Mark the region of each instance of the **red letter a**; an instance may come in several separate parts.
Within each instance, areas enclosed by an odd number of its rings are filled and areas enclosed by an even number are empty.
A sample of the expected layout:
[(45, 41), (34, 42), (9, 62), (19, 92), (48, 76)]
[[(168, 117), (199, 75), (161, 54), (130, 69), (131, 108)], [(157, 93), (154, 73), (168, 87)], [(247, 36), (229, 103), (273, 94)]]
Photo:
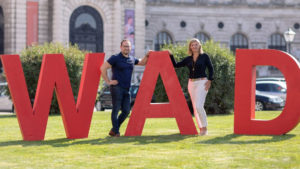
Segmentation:
[[(236, 53), (236, 65), (235, 88), (234, 122), (234, 133), (237, 134), (262, 135), (279, 135), (287, 133), (295, 127), (299, 123), (300, 117), (300, 107), (299, 102), (300, 94), (300, 90), (299, 86), (300, 82), (300, 75), (299, 64), (295, 58), (281, 51), (268, 49), (266, 50), (251, 49), (253, 50), (243, 49), (239, 49)], [(286, 79), (287, 91), (286, 104), (281, 114), (273, 120), (255, 120), (255, 88), (256, 66), (258, 65), (269, 65), (277, 67), (282, 73)]]
[[(179, 129), (181, 134), (186, 135), (194, 135), (198, 133), (196, 129), (185, 99), (183, 94), (175, 71), (169, 58), (168, 52), (151, 52), (147, 65), (145, 69), (143, 77), (132, 112), (126, 131), (125, 136), (140, 136), (142, 132), (146, 118), (168, 118), (175, 117)], [(165, 89), (169, 99), (169, 103), (151, 104), (151, 101), (159, 74), (160, 74), (165, 87)]]
[(1, 56), (2, 61), (6, 75), (11, 95), (15, 106), (20, 127), (22, 134), (24, 140), (43, 140), (45, 133), (54, 87), (56, 93), (67, 137), (71, 139), (87, 137), (89, 131), (92, 114), (97, 92), (100, 76), (100, 66), (103, 62), (104, 57), (104, 53), (102, 54), (88, 54), (85, 59), (77, 101), (77, 106), (75, 103), (69, 78), (63, 55), (61, 54), (46, 54), (43, 59), (33, 108), (32, 108), (28, 93), (23, 71), (19, 56), (17, 55), (5, 55)]

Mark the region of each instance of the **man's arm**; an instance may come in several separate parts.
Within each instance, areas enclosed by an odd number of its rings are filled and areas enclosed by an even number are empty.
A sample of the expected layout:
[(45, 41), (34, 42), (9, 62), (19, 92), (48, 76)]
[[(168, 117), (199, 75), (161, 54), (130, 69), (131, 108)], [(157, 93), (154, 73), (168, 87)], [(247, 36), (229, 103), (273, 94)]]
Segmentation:
[(118, 83), (118, 81), (116, 80), (109, 80), (107, 73), (107, 69), (110, 69), (111, 67), (111, 66), (106, 60), (102, 65), (100, 69), (101, 71), (101, 75), (105, 82), (109, 85), (117, 85)]

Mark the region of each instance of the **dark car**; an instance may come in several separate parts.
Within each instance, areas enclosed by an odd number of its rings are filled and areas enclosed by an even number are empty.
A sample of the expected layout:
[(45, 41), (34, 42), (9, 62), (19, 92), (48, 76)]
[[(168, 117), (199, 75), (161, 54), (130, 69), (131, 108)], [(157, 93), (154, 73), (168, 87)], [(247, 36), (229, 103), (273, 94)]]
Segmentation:
[(274, 110), (283, 108), (285, 103), (284, 100), (277, 96), (266, 94), (262, 93), (258, 91), (256, 91), (256, 95), (255, 110), (258, 111), (267, 110), (271, 109)]
[(111, 109), (112, 107), (112, 100), (109, 86), (106, 86), (104, 87), (100, 90), (98, 92), (98, 99), (97, 99), (95, 107), (96, 107), (97, 111), (102, 111), (106, 109)]
[[(112, 107), (112, 100), (109, 86), (104, 86), (99, 92), (98, 90), (99, 96), (96, 103), (95, 108), (96, 106), (97, 111), (102, 111), (106, 109), (111, 109)], [(133, 106), (135, 101), (136, 97), (139, 87), (139, 85), (132, 85), (130, 89), (131, 98), (131, 102), (130, 103), (131, 107)], [(154, 102), (154, 97), (152, 97), (152, 102)]]

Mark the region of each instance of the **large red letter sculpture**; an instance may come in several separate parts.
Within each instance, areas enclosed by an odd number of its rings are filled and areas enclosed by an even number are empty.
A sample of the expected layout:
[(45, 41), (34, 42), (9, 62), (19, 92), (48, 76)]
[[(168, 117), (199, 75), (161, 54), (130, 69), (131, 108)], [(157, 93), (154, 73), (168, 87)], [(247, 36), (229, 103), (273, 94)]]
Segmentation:
[[(294, 57), (283, 52), (275, 50), (253, 50), (239, 49), (236, 53), (236, 65), (235, 88), (235, 97), (234, 120), (234, 133), (237, 134), (262, 135), (279, 135), (287, 133), (295, 127), (299, 123), (300, 117), (300, 107), (299, 103), (300, 93), (300, 75), (299, 64)], [(274, 119), (270, 120), (255, 120), (255, 90), (256, 68), (257, 65), (269, 65), (277, 67), (282, 72), (285, 77), (287, 86), (287, 94), (285, 107), (280, 115)]]
[(69, 78), (63, 55), (61, 54), (46, 54), (43, 59), (33, 108), (32, 107), (28, 93), (23, 71), (19, 56), (17, 55), (5, 55), (1, 56), (2, 61), (8, 84), (17, 115), (22, 134), (24, 140), (42, 140), (44, 139), (50, 106), (54, 88), (57, 96), (67, 137), (68, 139), (84, 138), (88, 136), (93, 110), (100, 78), (100, 66), (102, 65), (104, 58), (104, 53), (96, 54), (88, 54), (85, 58), (80, 87), (77, 99), (77, 106), (75, 103)]
[[(194, 124), (192, 117), (189, 110), (175, 71), (169, 58), (168, 52), (151, 52), (149, 58), (137, 96), (135, 104), (133, 108), (132, 112), (126, 131), (125, 136), (140, 136), (142, 132), (146, 118), (168, 118), (175, 117), (179, 129), (181, 134), (186, 135), (193, 135), (198, 134)], [(153, 95), (156, 84), (157, 79), (160, 74), (163, 82), (169, 99), (169, 103), (151, 104), (151, 99)]]

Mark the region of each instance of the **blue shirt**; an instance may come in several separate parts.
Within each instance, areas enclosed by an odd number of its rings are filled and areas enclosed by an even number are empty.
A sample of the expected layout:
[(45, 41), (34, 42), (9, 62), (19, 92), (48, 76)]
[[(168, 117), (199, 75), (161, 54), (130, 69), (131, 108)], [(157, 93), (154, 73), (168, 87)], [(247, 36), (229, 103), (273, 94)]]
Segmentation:
[(126, 57), (121, 53), (120, 53), (116, 55), (112, 55), (107, 61), (112, 67), (112, 80), (117, 80), (120, 87), (126, 88), (130, 88), (131, 83), (131, 79), (134, 65), (138, 64), (139, 60), (132, 56)]

